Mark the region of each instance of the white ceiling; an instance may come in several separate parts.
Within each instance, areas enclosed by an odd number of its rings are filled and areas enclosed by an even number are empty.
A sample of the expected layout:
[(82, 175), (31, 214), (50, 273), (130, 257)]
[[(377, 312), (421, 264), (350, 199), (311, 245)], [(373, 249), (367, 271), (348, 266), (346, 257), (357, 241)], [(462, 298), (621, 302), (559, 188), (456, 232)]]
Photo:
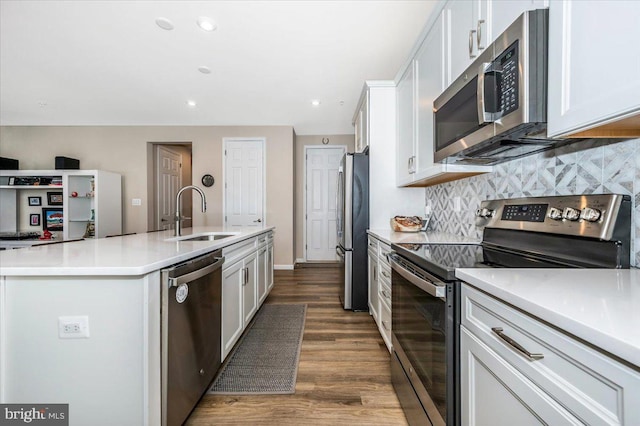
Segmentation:
[[(52, 1), (2, 1), (0, 5), (0, 125), (292, 125), (297, 134), (353, 134), (352, 117), (365, 80), (393, 79), (406, 60), (436, 1)], [(218, 30), (208, 33), (196, 26), (198, 16), (208, 16), (217, 22)], [(154, 22), (159, 17), (170, 19), (176, 27), (170, 31), (160, 29)], [(213, 71), (206, 76), (197, 70), (204, 65)], [(318, 108), (311, 105), (313, 98), (322, 101)], [(197, 102), (195, 109), (187, 106), (188, 99)]]

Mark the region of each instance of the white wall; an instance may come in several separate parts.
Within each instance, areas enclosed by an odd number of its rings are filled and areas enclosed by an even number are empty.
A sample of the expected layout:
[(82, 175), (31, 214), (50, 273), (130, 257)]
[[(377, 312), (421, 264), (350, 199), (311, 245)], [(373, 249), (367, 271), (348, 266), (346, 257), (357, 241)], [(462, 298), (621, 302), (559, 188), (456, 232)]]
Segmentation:
[[(274, 260), (277, 265), (293, 265), (294, 163), (293, 128), (288, 126), (85, 126), (2, 126), (0, 130), (0, 156), (19, 159), (21, 169), (53, 169), (55, 156), (65, 156), (80, 159), (80, 168), (112, 171), (123, 175), (123, 232), (146, 232), (151, 228), (150, 190), (152, 186), (151, 143), (192, 143), (192, 181), (199, 186), (202, 175), (209, 173), (215, 177), (216, 184), (209, 188), (203, 188), (208, 200), (207, 212), (203, 215), (196, 204), (194, 208), (193, 225), (222, 225), (222, 138), (227, 137), (266, 137), (266, 223), (277, 227), (274, 236)], [(131, 206), (131, 198), (141, 198), (142, 206)], [(194, 197), (193, 202), (198, 203), (198, 198)]]

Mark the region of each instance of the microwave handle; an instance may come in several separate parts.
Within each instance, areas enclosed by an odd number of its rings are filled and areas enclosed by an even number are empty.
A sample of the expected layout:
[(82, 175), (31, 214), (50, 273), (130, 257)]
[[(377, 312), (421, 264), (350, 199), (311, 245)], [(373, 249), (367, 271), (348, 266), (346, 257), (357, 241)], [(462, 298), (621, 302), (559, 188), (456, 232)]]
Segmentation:
[(494, 122), (503, 114), (499, 113), (486, 112), (485, 93), (485, 75), (492, 72), (495, 72), (493, 63), (484, 62), (480, 64), (479, 68), (477, 83), (477, 106), (478, 120), (480, 125)]

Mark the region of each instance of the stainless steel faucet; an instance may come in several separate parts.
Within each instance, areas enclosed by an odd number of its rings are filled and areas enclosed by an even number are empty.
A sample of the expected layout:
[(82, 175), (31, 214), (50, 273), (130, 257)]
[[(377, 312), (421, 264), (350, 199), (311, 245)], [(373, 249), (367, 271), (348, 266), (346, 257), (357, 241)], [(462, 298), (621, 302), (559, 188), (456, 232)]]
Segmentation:
[(179, 190), (176, 196), (176, 202), (175, 225), (175, 236), (181, 236), (181, 229), (182, 231), (181, 223), (182, 217), (181, 219), (180, 208), (181, 195), (186, 189), (191, 189), (195, 190), (200, 194), (202, 202), (202, 213), (206, 212), (206, 198), (204, 192), (198, 187), (193, 185), (189, 185), (184, 187)]

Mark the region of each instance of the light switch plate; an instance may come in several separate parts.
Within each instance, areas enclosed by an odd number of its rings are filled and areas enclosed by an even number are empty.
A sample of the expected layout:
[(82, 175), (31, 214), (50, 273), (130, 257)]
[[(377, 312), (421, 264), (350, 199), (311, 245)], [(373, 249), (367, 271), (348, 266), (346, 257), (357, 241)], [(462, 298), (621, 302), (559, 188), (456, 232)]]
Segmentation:
[(135, 206), (141, 206), (141, 199), (137, 198), (133, 198), (132, 201), (132, 205)]

